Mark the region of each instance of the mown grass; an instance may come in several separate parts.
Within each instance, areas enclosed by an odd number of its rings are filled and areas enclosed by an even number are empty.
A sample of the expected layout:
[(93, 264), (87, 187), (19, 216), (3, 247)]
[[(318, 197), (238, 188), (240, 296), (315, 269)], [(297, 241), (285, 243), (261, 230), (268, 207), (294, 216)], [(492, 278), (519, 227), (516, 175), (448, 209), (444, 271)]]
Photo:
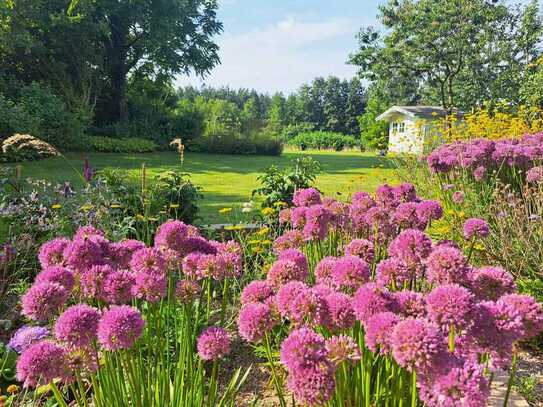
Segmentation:
[(60, 183), (67, 181), (77, 184), (82, 182), (80, 178), (71, 166), (81, 171), (85, 155), (89, 158), (91, 166), (99, 170), (108, 167), (118, 168), (125, 171), (129, 178), (135, 181), (140, 177), (142, 164), (145, 163), (148, 176), (152, 177), (163, 171), (182, 171), (190, 173), (193, 181), (203, 187), (204, 199), (201, 203), (201, 214), (204, 223), (213, 223), (228, 222), (227, 215), (221, 215), (218, 210), (225, 207), (239, 208), (241, 204), (251, 199), (251, 193), (258, 185), (257, 177), (268, 167), (273, 164), (281, 168), (289, 166), (294, 159), (303, 156), (310, 156), (321, 163), (322, 172), (317, 179), (317, 186), (324, 194), (346, 200), (353, 192), (361, 190), (372, 191), (378, 185), (385, 182), (392, 183), (398, 182), (397, 174), (392, 162), (388, 158), (379, 157), (374, 154), (351, 151), (338, 152), (330, 151), (302, 151), (287, 150), (280, 157), (223, 155), (194, 153), (186, 153), (183, 167), (178, 156), (175, 152), (164, 152), (144, 154), (70, 153), (66, 156), (68, 163), (62, 158), (54, 158), (41, 161), (21, 163), (22, 173), (24, 177), (41, 178)]

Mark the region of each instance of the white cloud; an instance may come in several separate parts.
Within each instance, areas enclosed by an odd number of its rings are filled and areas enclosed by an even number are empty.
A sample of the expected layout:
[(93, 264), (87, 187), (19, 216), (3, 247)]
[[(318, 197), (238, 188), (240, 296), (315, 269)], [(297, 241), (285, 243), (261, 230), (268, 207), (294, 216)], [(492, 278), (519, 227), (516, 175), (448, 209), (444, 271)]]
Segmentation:
[[(356, 21), (348, 19), (333, 19), (311, 22), (289, 17), (263, 28), (236, 34), (226, 32), (217, 40), (220, 46), (221, 64), (204, 81), (206, 85), (255, 88), (261, 91), (291, 91), (318, 76), (335, 75), (341, 77), (351, 77), (357, 69), (345, 64), (349, 53), (354, 51), (356, 44), (355, 35), (359, 27)], [(196, 85), (203, 83), (196, 77), (179, 77), (177, 83), (181, 85), (191, 84)]]

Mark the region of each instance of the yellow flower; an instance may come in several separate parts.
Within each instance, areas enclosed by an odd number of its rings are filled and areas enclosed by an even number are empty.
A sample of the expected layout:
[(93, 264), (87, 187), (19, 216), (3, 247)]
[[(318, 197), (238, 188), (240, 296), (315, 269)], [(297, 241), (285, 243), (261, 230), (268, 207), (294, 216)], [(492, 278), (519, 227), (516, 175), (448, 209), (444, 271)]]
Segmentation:
[(224, 230), (228, 231), (232, 231), (236, 230), (235, 226), (231, 225), (227, 225), (229, 226), (225, 226), (224, 229)]
[(59, 204), (58, 204), (54, 204), (50, 207), (53, 209), (59, 209), (63, 206)]
[(270, 216), (274, 214), (275, 212), (273, 208), (267, 207), (261, 210), (262, 215), (265, 216)]
[(88, 204), (81, 206), (81, 209), (84, 211), (88, 211), (92, 209), (93, 207), (92, 205)]
[(478, 243), (477, 242), (474, 246), (474, 249), (478, 251), (483, 252), (486, 250), (484, 246), (482, 244)]
[(465, 218), (466, 215), (464, 211), (460, 211), (459, 213), (458, 211), (458, 217), (461, 218)]
[(139, 214), (137, 214), (136, 217), (138, 220), (145, 220), (145, 217), (143, 215)]
[(170, 204), (170, 208), (175, 209), (179, 208), (179, 204)]
[(10, 394), (14, 394), (18, 392), (19, 390), (19, 386), (12, 384), (13, 385), (9, 385), (6, 390)]
[(272, 244), (272, 241), (267, 239), (265, 241), (264, 239), (261, 243), (264, 245), (268, 245)]
[(112, 204), (111, 203), (110, 208), (116, 209), (117, 208), (121, 208), (121, 205), (117, 204)]
[(251, 245), (255, 245), (260, 244), (260, 241), (258, 240), (251, 240), (247, 242)]
[(219, 213), (224, 214), (228, 213), (232, 211), (232, 208), (221, 208), (219, 211)]
[(149, 217), (148, 220), (152, 222), (154, 222), (158, 221), (158, 218), (154, 217)]
[(245, 227), (245, 225), (241, 224), (237, 224), (239, 225), (234, 225), (233, 228), (233, 230), (243, 230)]
[(166, 214), (167, 212), (162, 210), (158, 212), (160, 213), (158, 214)]
[(273, 206), (275, 206), (277, 208), (287, 207), (289, 205), (286, 202), (282, 201), (278, 201), (273, 204)]
[(263, 251), (264, 250), (260, 247), (256, 247), (254, 250), (255, 253), (258, 254), (262, 253)]
[(269, 233), (270, 230), (269, 227), (263, 227), (257, 231), (257, 235), (262, 236), (264, 236)]

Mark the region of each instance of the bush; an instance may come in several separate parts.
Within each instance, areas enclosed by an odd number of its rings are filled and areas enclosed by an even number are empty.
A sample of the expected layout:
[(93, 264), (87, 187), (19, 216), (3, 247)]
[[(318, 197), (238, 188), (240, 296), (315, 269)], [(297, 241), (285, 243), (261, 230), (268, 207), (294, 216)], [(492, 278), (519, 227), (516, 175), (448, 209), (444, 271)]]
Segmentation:
[(315, 124), (307, 122), (301, 122), (303, 123), (291, 124), (284, 128), (281, 134), (281, 139), (286, 142), (287, 142), (302, 133), (307, 133), (311, 132), (315, 130)]
[(353, 148), (359, 146), (359, 141), (352, 136), (350, 136), (339, 133), (320, 131), (301, 133), (289, 141), (288, 144), (301, 150), (312, 149), (333, 149), (340, 152), (346, 148)]
[(42, 159), (58, 155), (59, 153), (53, 146), (37, 138), (27, 135), (16, 134), (13, 136), (9, 137), (3, 141), (0, 156), (0, 162), (4, 161), (6, 162), (29, 161)]
[(143, 153), (156, 151), (159, 147), (153, 141), (134, 137), (124, 138), (117, 138), (98, 136), (92, 136), (88, 138), (89, 142), (89, 146), (92, 150), (100, 152), (130, 153)]
[(265, 133), (258, 133), (256, 134), (247, 136), (227, 134), (221, 135), (213, 135), (205, 136), (188, 143), (188, 148), (190, 151), (210, 153), (223, 154), (256, 155), (268, 155), (277, 156), (281, 154), (283, 147), (281, 142), (269, 136)]

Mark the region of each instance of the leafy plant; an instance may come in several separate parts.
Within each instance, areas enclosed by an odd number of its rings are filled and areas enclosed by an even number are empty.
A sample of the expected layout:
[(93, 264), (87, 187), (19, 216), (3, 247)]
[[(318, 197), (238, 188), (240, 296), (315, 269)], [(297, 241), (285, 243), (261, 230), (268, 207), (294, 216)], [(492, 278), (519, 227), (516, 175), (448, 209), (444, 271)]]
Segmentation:
[(359, 145), (359, 141), (352, 136), (345, 135), (340, 133), (327, 132), (323, 131), (316, 131), (314, 132), (301, 133), (289, 141), (289, 145), (294, 146), (302, 150), (311, 149), (333, 149), (337, 151), (341, 151), (346, 148), (353, 148)]
[(11, 162), (24, 161), (30, 161), (37, 160), (59, 155), (58, 150), (50, 144), (32, 136), (28, 135), (16, 134), (4, 140), (1, 147), (0, 161), (7, 161)]
[(143, 153), (156, 151), (158, 147), (153, 141), (145, 139), (132, 137), (126, 138), (118, 138), (98, 136), (92, 136), (88, 138), (89, 140), (89, 145), (92, 150), (100, 152), (130, 153)]

